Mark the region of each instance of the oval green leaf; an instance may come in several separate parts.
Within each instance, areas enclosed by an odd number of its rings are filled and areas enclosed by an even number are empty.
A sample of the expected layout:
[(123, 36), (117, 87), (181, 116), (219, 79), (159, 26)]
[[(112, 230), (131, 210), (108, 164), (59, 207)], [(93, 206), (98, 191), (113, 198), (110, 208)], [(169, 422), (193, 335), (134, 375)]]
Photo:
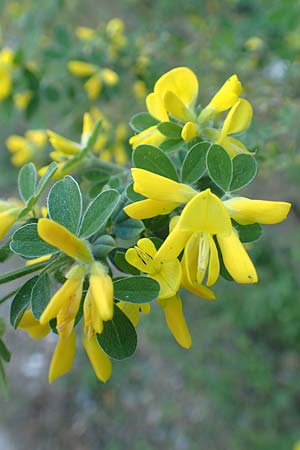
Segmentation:
[(232, 180), (230, 186), (230, 191), (234, 191), (242, 188), (249, 184), (255, 177), (257, 173), (257, 163), (254, 157), (250, 155), (246, 154), (239, 154), (233, 158), (232, 162), (233, 168), (233, 173)]
[(73, 233), (77, 232), (81, 217), (82, 205), (82, 199), (79, 187), (76, 181), (71, 176), (67, 176), (56, 182), (51, 189), (48, 196), (48, 213), (50, 218), (67, 228), (67, 229)]
[(161, 150), (157, 147), (150, 145), (140, 145), (133, 151), (133, 161), (136, 167), (141, 168), (165, 177), (178, 181), (178, 178), (176, 170), (172, 162), (168, 156)]
[(15, 253), (27, 259), (31, 259), (51, 254), (57, 253), (59, 251), (54, 247), (49, 245), (42, 240), (39, 236), (37, 230), (37, 226), (36, 222), (31, 224), (27, 224), (18, 229), (13, 235), (10, 245), (11, 250)]
[(198, 143), (193, 146), (189, 151), (186, 156), (183, 162), (182, 169), (182, 182), (185, 183), (191, 184), (195, 182), (201, 178), (204, 174), (206, 170), (206, 159), (208, 150), (211, 144), (207, 142), (201, 142), (203, 143)]
[(18, 175), (18, 186), (21, 198), (26, 202), (34, 195), (36, 186), (37, 178), (37, 172), (35, 167), (33, 163), (28, 163), (21, 168)]
[(81, 224), (80, 231), (79, 235), (84, 238), (87, 238), (96, 233), (101, 227), (105, 225), (107, 221), (110, 217), (118, 203), (120, 197), (119, 193), (115, 190), (106, 190), (98, 195), (90, 204), (87, 209), (85, 213)]
[(30, 298), (32, 312), (34, 317), (38, 320), (42, 314), (51, 299), (51, 287), (50, 280), (48, 274), (44, 273), (39, 276), (36, 282), (33, 287), (31, 295), (31, 300)]
[(12, 326), (16, 329), (17, 328), (22, 317), (30, 302), (32, 290), (39, 276), (35, 276), (26, 282), (17, 292), (11, 304), (10, 311), (10, 322)]
[(159, 283), (149, 277), (143, 276), (131, 276), (133, 277), (124, 278), (114, 281), (114, 298), (119, 301), (124, 301), (124, 302), (141, 304), (142, 303), (148, 303), (154, 300), (158, 297), (160, 288)]
[(136, 114), (132, 117), (130, 122), (130, 126), (134, 131), (139, 132), (143, 131), (148, 128), (155, 125), (159, 124), (159, 121), (153, 117), (153, 116), (148, 113), (144, 112)]
[(208, 172), (211, 179), (226, 193), (229, 189), (232, 178), (232, 172), (233, 172), (231, 159), (225, 150), (221, 146), (217, 145), (212, 145), (209, 149), (207, 155), (207, 160), (206, 160)]
[(135, 328), (123, 311), (115, 305), (114, 308), (114, 315), (111, 321), (104, 322), (103, 332), (99, 335), (97, 335), (97, 339), (100, 346), (107, 355), (114, 359), (120, 360), (128, 358), (135, 352), (137, 344), (137, 336)]

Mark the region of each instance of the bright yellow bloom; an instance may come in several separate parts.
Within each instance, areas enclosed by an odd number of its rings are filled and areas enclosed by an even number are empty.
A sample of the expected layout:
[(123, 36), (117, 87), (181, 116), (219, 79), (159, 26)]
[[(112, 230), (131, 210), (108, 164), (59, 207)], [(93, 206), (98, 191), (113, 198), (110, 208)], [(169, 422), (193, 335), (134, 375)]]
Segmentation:
[(13, 84), (12, 80), (13, 62), (14, 54), (9, 48), (3, 48), (0, 53), (0, 101), (4, 100), (11, 94), (12, 90), (12, 86)]
[(162, 299), (174, 296), (177, 292), (180, 286), (181, 278), (181, 268), (180, 263), (177, 258), (175, 258), (165, 262), (156, 257), (157, 251), (152, 241), (146, 237), (138, 241), (136, 246), (127, 250), (125, 257), (127, 262), (141, 271), (148, 274), (152, 278), (158, 282), (160, 286), (159, 298)]
[(104, 352), (99, 345), (94, 335), (91, 339), (88, 339), (86, 335), (84, 335), (82, 341), (84, 347), (86, 351), (91, 364), (98, 379), (104, 383), (110, 378), (112, 371), (112, 364), (110, 359)]
[(48, 378), (50, 384), (58, 378), (62, 376), (71, 370), (75, 356), (76, 348), (76, 336), (74, 330), (67, 337), (63, 337), (59, 336), (58, 340), (50, 365)]
[(22, 111), (22, 110), (26, 109), (29, 103), (32, 98), (32, 92), (27, 90), (19, 93), (16, 93), (14, 96), (14, 102), (17, 108), (18, 109)]
[(56, 318), (57, 322), (56, 328), (60, 336), (65, 338), (71, 335), (74, 326), (75, 318), (79, 308), (82, 296), (82, 288), (84, 279), (86, 274), (85, 269), (81, 266), (76, 265), (70, 269), (66, 276), (67, 280), (51, 299), (40, 317), (40, 323), (43, 325), (47, 324), (51, 319)]
[(18, 328), (27, 331), (28, 334), (34, 339), (40, 339), (45, 337), (50, 331), (50, 327), (49, 327), (48, 323), (41, 325), (39, 321), (35, 319), (31, 311), (27, 309), (24, 313), (18, 326)]
[(92, 40), (95, 36), (96, 35), (96, 31), (94, 29), (87, 27), (78, 27), (75, 29), (75, 33), (78, 38), (84, 41), (88, 41)]
[(12, 199), (5, 201), (0, 199), (0, 240), (4, 238), (8, 231), (11, 227), (17, 220), (18, 216), (24, 205), (21, 201)]
[(217, 92), (211, 100), (207, 106), (207, 108), (211, 108), (217, 112), (221, 112), (226, 110), (232, 107), (237, 102), (240, 95), (242, 91), (242, 86), (240, 81), (236, 75), (232, 75), (222, 86)]
[(95, 100), (100, 94), (103, 83), (109, 86), (114, 86), (119, 83), (119, 78), (118, 74), (109, 68), (100, 68), (99, 66), (82, 61), (73, 60), (68, 62), (68, 68), (71, 73), (75, 76), (83, 78), (88, 78), (84, 85), (84, 87), (87, 92), (88, 96), (91, 100)]
[(63, 226), (58, 223), (47, 218), (42, 218), (38, 220), (38, 225), (37, 227), (39, 236), (46, 242), (51, 245), (57, 248), (69, 256), (78, 260), (84, 263), (90, 263), (93, 261), (93, 257), (90, 251), (85, 242), (77, 237), (71, 232)]
[(45, 130), (28, 130), (24, 136), (14, 135), (9, 136), (6, 141), (6, 145), (9, 150), (12, 154), (11, 160), (14, 165), (19, 167), (25, 164), (26, 162), (38, 160), (41, 153), (44, 149), (46, 145), (47, 141), (47, 136)]
[(241, 99), (236, 102), (229, 112), (225, 120), (222, 128), (216, 136), (215, 143), (221, 145), (228, 153), (232, 157), (239, 153), (243, 153), (254, 154), (249, 152), (245, 146), (241, 142), (235, 138), (231, 137), (232, 134), (240, 133), (246, 130), (250, 124), (252, 119), (253, 111), (251, 106), (249, 102), (245, 99)]
[(188, 327), (183, 314), (181, 298), (177, 295), (174, 296), (163, 301), (159, 300), (158, 301), (163, 310), (165, 317), (166, 322), (169, 329), (176, 340), (180, 346), (187, 349), (191, 347), (192, 341)]
[(111, 277), (107, 274), (103, 266), (100, 262), (94, 261), (91, 266), (91, 273), (89, 278), (91, 294), (93, 299), (94, 304), (102, 321), (107, 321), (112, 319), (113, 315), (113, 285)]
[(197, 125), (193, 122), (187, 122), (184, 126), (181, 133), (181, 136), (183, 140), (187, 141), (191, 140), (199, 134)]
[(263, 39), (257, 36), (253, 36), (249, 38), (248, 38), (246, 42), (245, 41), (245, 46), (248, 50), (253, 51), (261, 50), (264, 46), (264, 42)]
[(131, 217), (137, 219), (144, 219), (166, 214), (170, 213), (182, 203), (186, 203), (197, 194), (197, 191), (186, 185), (142, 169), (136, 168), (132, 168), (131, 170), (134, 183), (133, 187), (134, 191), (146, 197), (146, 200), (142, 200), (126, 206), (123, 210)]

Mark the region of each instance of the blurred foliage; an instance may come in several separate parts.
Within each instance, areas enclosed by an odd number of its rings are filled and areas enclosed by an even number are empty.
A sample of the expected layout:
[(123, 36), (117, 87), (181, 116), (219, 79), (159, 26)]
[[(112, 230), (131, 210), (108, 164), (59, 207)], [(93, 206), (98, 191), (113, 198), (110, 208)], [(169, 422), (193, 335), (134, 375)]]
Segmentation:
[[(4, 142), (10, 134), (24, 135), (27, 130), (51, 128), (66, 135), (80, 134), (82, 113), (95, 105), (112, 121), (111, 129), (119, 122), (128, 123), (130, 115), (140, 109), (132, 99), (134, 94), (140, 102), (160, 75), (173, 66), (187, 65), (199, 74), (201, 91), (205, 92), (204, 105), (213, 94), (212, 90), (234, 72), (238, 74), (255, 109), (254, 121), (246, 139), (246, 144), (257, 149), (257, 156), (263, 163), (260, 173), (261, 184), (273, 177), (272, 189), (281, 191), (287, 188), (298, 205), (299, 168), (300, 56), (299, 0), (272, 1), (268, 0), (187, 0), (163, 0), (110, 2), (46, 0), (41, 8), (39, 2), (2, 0), (0, 4), (1, 24), (1, 47), (14, 49), (16, 67), (13, 92), (0, 106), (2, 154), (0, 162), (9, 168), (1, 178), (1, 188), (6, 187), (11, 178), (8, 153), (4, 153)], [(167, 433), (165, 439), (156, 440), (148, 429), (141, 426), (134, 443), (124, 444), (121, 435), (110, 445), (102, 444), (105, 449), (154, 449), (162, 442), (165, 449), (205, 448), (290, 450), (299, 438), (300, 403), (299, 398), (299, 342), (300, 338), (298, 293), (299, 289), (299, 233), (285, 229), (279, 242), (263, 238), (259, 252), (253, 253), (262, 279), (257, 287), (244, 289), (242, 298), (238, 287), (223, 284), (219, 290), (220, 301), (214, 306), (188, 298), (186, 308), (195, 343), (189, 354), (182, 355), (173, 344), (168, 345), (167, 331), (154, 320), (144, 328), (154, 342), (148, 362), (141, 357), (136, 361), (128, 378), (126, 365), (114, 376), (110, 391), (105, 396), (98, 384), (90, 384), (82, 394), (88, 404), (94, 397), (106, 406), (107, 416), (99, 415), (103, 427), (109, 427), (113, 417), (123, 420), (116, 401), (126, 390), (133, 395), (138, 391), (143, 394), (151, 384), (137, 375), (140, 370), (161, 377), (176, 373), (187, 393), (185, 398), (180, 398), (185, 412), (190, 411), (191, 402), (196, 414), (190, 420), (182, 415), (172, 397), (178, 394), (167, 389), (165, 380), (161, 382), (171, 398), (156, 396), (164, 420), (156, 427), (160, 430), (184, 426), (185, 442), (177, 445)], [(70, 75), (67, 66), (69, 60), (81, 60), (111, 68), (120, 76), (120, 85), (114, 90), (105, 85), (99, 98), (91, 102), (82, 87), (85, 80)], [(117, 57), (107, 47), (107, 21), (117, 15), (125, 22), (124, 40)], [(29, 90), (33, 94), (24, 110), (16, 110), (16, 95)], [(77, 26), (92, 27), (98, 37), (94, 39), (78, 39)], [(279, 178), (281, 186), (276, 186), (275, 171), (289, 175), (295, 185), (287, 187), (285, 179)], [(167, 363), (152, 355), (160, 350), (168, 353)], [(209, 404), (203, 418), (198, 410), (203, 402)], [(90, 372), (81, 371), (78, 376), (90, 380)], [(294, 221), (297, 227), (299, 221), (295, 215)], [(120, 96), (121, 90), (129, 95)]]

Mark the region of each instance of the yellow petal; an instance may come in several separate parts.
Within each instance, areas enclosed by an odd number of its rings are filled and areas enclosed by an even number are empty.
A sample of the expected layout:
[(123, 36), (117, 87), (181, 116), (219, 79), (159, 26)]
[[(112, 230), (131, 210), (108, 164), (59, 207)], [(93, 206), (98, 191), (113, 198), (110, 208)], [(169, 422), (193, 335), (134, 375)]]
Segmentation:
[(195, 116), (176, 95), (171, 91), (166, 91), (166, 92), (163, 98), (164, 104), (165, 109), (175, 118), (183, 121), (187, 121), (194, 120)]
[(45, 255), (43, 256), (26, 261), (25, 265), (28, 266), (49, 260), (50, 259), (52, 255)]
[(161, 246), (158, 251), (156, 256), (158, 260), (163, 261), (174, 260), (172, 259), (177, 258), (184, 248), (186, 244), (192, 233), (189, 231), (183, 231), (176, 225)]
[(177, 226), (182, 230), (194, 232), (196, 231), (201, 232), (207, 232), (211, 234), (223, 233), (230, 234), (231, 232), (231, 223), (229, 215), (221, 200), (208, 189), (199, 193), (186, 205), (182, 212)]
[(101, 75), (105, 83), (110, 86), (113, 86), (117, 84), (119, 80), (119, 77), (117, 73), (112, 70), (108, 68), (104, 68), (101, 72)]
[(78, 27), (75, 29), (75, 33), (78, 38), (82, 40), (87, 40), (87, 41), (91, 40), (95, 37), (96, 33), (96, 31), (91, 28), (87, 27)]
[(74, 331), (66, 338), (59, 337), (51, 362), (49, 370), (49, 383), (51, 383), (71, 370), (75, 356), (76, 348), (76, 337)]
[(251, 122), (253, 114), (252, 106), (248, 101), (244, 99), (239, 99), (235, 104), (230, 110), (224, 122), (221, 133), (225, 135), (230, 134), (239, 133), (247, 129)]
[(134, 183), (133, 187), (134, 191), (139, 193), (150, 199), (164, 202), (185, 203), (196, 195), (197, 191), (186, 185), (148, 171), (143, 169), (133, 168), (131, 170)]
[(50, 328), (48, 324), (42, 325), (41, 325), (39, 321), (35, 319), (31, 311), (27, 310), (23, 315), (19, 324), (18, 327), (19, 328), (26, 331), (33, 339), (40, 339), (44, 337), (50, 332)]
[(87, 81), (84, 85), (84, 87), (88, 95), (88, 98), (91, 100), (96, 100), (99, 95), (101, 91), (102, 86), (102, 82), (100, 77), (99, 74), (95, 74), (87, 80)]
[(63, 226), (49, 219), (45, 218), (41, 218), (38, 222), (38, 227), (37, 227), (39, 236), (46, 242), (51, 245), (57, 248), (69, 256), (85, 263), (89, 263), (93, 261), (93, 257), (85, 242), (78, 238), (72, 233)]
[(140, 305), (136, 304), (133, 304), (125, 302), (118, 302), (118, 307), (122, 310), (132, 323), (135, 327), (136, 327), (139, 321), (139, 315)]
[(82, 292), (83, 278), (79, 279), (70, 278), (66, 283), (69, 281), (73, 283), (73, 291), (68, 295), (66, 295), (58, 312), (56, 317), (57, 319), (57, 323), (56, 327), (58, 332), (60, 336), (64, 337), (68, 337), (72, 332), (74, 325), (76, 316), (79, 309), (82, 296)]
[(155, 255), (157, 251), (155, 246), (151, 239), (145, 238), (141, 238), (143, 239), (139, 239), (137, 243), (138, 247), (140, 248), (149, 255), (153, 258)]
[(91, 290), (94, 299), (99, 313), (103, 321), (107, 321), (112, 319), (113, 315), (113, 309), (114, 305), (113, 298), (113, 285), (111, 277), (105, 272), (101, 264), (97, 262), (94, 262), (92, 268), (92, 273), (89, 278)]
[(148, 110), (151, 115), (162, 122), (169, 121), (168, 115), (166, 110), (164, 106), (162, 98), (156, 93), (155, 94), (154, 92), (149, 94), (146, 98), (146, 105)]
[(51, 145), (60, 153), (62, 153), (66, 155), (74, 155), (80, 152), (80, 145), (75, 142), (65, 138), (55, 133), (50, 130), (47, 131)]
[(193, 122), (187, 122), (184, 126), (181, 133), (181, 136), (183, 140), (187, 141), (191, 140), (197, 136), (199, 135), (197, 125)]
[(182, 276), (182, 287), (186, 289), (196, 295), (205, 299), (209, 300), (213, 300), (216, 298), (214, 293), (212, 290), (205, 286), (201, 284), (197, 283), (197, 281), (196, 281), (192, 283), (188, 280), (185, 270), (183, 265)]
[(227, 152), (231, 158), (232, 158), (238, 154), (242, 153), (246, 153), (252, 156), (254, 156), (254, 152), (250, 152), (242, 142), (237, 139), (230, 136), (226, 136), (223, 140), (217, 140), (216, 143), (222, 146)]
[(90, 76), (95, 73), (96, 70), (98, 70), (97, 66), (91, 64), (83, 61), (82, 61), (73, 60), (68, 62), (68, 70), (74, 75), (80, 77), (85, 77)]
[(25, 134), (26, 138), (27, 138), (33, 142), (37, 147), (41, 148), (46, 145), (47, 141), (47, 134), (45, 130), (28, 130)]
[(12, 152), (17, 152), (28, 148), (28, 144), (25, 138), (21, 136), (16, 135), (12, 135), (7, 138), (6, 143), (7, 148)]
[(159, 132), (156, 125), (154, 125), (133, 136), (129, 139), (129, 142), (133, 149), (134, 149), (139, 145), (143, 144), (147, 144), (157, 146), (158, 146), (167, 138), (163, 134)]
[(167, 201), (159, 201), (148, 199), (142, 200), (129, 205), (123, 208), (127, 215), (132, 218), (137, 219), (146, 219), (158, 216), (159, 215), (164, 215), (168, 214), (176, 208), (180, 204), (176, 203)]
[(213, 238), (209, 235), (210, 247), (210, 254), (209, 267), (207, 280), (207, 284), (208, 286), (212, 286), (217, 280), (219, 276), (220, 272), (220, 265), (218, 253), (216, 245)]
[(94, 128), (95, 123), (90, 113), (85, 113), (83, 119), (82, 141), (82, 144), (85, 145), (89, 136), (90, 136)]
[(2, 101), (6, 99), (10, 94), (12, 90), (12, 80), (9, 71), (6, 67), (2, 66), (0, 66), (0, 101)]
[(256, 270), (251, 260), (244, 247), (240, 241), (238, 235), (234, 229), (233, 229), (230, 236), (226, 237), (217, 236), (218, 242), (220, 246), (225, 267), (234, 280), (238, 283), (245, 284), (249, 284), (256, 283), (258, 280)]
[(148, 273), (148, 270), (147, 265), (140, 257), (137, 250), (135, 248), (131, 248), (126, 251), (125, 258), (128, 263), (139, 270), (145, 273)]
[(156, 93), (163, 99), (167, 91), (173, 92), (184, 105), (189, 106), (194, 106), (197, 99), (198, 93), (198, 82), (197, 78), (193, 72), (189, 68), (185, 67), (178, 67), (169, 71), (160, 77), (156, 83), (154, 87), (154, 92)]
[(232, 75), (222, 86), (217, 92), (209, 103), (208, 108), (211, 108), (217, 112), (221, 112), (226, 110), (233, 106), (237, 101), (242, 91), (242, 86), (237, 76), (238, 75)]
[(171, 297), (175, 295), (179, 289), (181, 281), (181, 264), (177, 258), (170, 261), (165, 261), (161, 262), (161, 266), (160, 271), (155, 273), (151, 273), (151, 277), (159, 283), (160, 287), (159, 298), (162, 299)]
[(82, 341), (84, 347), (86, 351), (91, 364), (98, 379), (104, 383), (110, 378), (112, 371), (112, 364), (110, 359), (103, 351), (99, 345), (95, 336), (89, 339), (84, 335)]
[[(43, 325), (47, 324), (50, 320), (56, 317), (65, 304), (69, 305), (69, 303), (73, 301), (74, 298), (78, 297), (78, 292), (81, 298), (81, 291), (83, 279), (81, 278), (68, 278), (65, 282), (61, 287), (55, 294), (51, 299), (42, 314), (40, 318), (40, 323)], [(75, 316), (79, 305), (77, 305), (78, 301), (76, 301), (77, 310), (75, 312)]]
[(269, 201), (259, 200), (254, 200), (243, 197), (236, 197), (224, 202), (225, 207), (228, 209), (230, 216), (240, 224), (244, 225), (256, 223), (267, 224), (275, 224), (285, 220), (291, 208), (291, 204), (286, 202)]
[(7, 212), (4, 212), (0, 213), (0, 240), (4, 238), (8, 231), (11, 227), (16, 221), (16, 212), (6, 213)]
[(166, 300), (166, 305), (163, 309), (165, 316), (166, 321), (169, 329), (178, 343), (178, 344), (187, 349), (191, 347), (192, 342), (188, 327), (184, 317), (182, 308), (182, 304), (181, 300), (179, 296), (175, 296)]

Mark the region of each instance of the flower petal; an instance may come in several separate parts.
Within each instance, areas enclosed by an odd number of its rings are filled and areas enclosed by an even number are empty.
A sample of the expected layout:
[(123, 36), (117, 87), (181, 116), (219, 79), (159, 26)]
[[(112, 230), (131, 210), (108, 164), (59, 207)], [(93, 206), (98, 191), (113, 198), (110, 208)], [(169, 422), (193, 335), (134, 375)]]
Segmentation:
[(162, 201), (158, 201), (150, 199), (145, 199), (126, 206), (123, 208), (127, 215), (132, 218), (137, 219), (146, 219), (158, 216), (159, 215), (164, 215), (168, 214), (180, 205), (176, 202)]
[(85, 263), (89, 263), (93, 261), (93, 257), (85, 242), (78, 238), (66, 228), (58, 223), (46, 218), (42, 218), (38, 221), (38, 225), (37, 227), (39, 236), (46, 242), (51, 245), (52, 245), (71, 257), (79, 260)]
[(85, 77), (90, 76), (95, 73), (95, 72), (98, 68), (94, 65), (83, 61), (73, 60), (72, 60), (68, 62), (68, 70), (74, 75), (80, 77)]
[(151, 115), (162, 122), (169, 121), (168, 115), (166, 110), (164, 106), (162, 98), (156, 93), (152, 92), (146, 98), (146, 105), (148, 110)]
[(32, 311), (28, 310), (24, 312), (24, 313), (18, 326), (18, 328), (24, 330), (29, 334), (31, 338), (36, 339), (40, 339), (44, 337), (50, 332), (50, 328), (48, 324), (44, 325), (41, 325), (39, 321), (35, 319), (32, 313)]
[(51, 362), (49, 370), (49, 383), (52, 383), (56, 379), (69, 372), (72, 367), (75, 356), (76, 348), (76, 336), (74, 331), (66, 338), (59, 337)]
[(228, 209), (230, 216), (240, 224), (244, 225), (256, 223), (267, 224), (275, 224), (285, 220), (291, 208), (291, 204), (287, 202), (268, 201), (260, 200), (254, 200), (243, 197), (236, 197), (224, 202), (225, 207)]
[(159, 132), (156, 125), (155, 125), (148, 128), (133, 136), (129, 139), (129, 142), (133, 149), (134, 149), (139, 145), (143, 144), (147, 144), (157, 146), (158, 146), (167, 138), (163, 134)]
[(199, 135), (197, 125), (193, 122), (189, 121), (191, 122), (187, 122), (184, 126), (181, 133), (181, 136), (184, 141), (188, 141), (191, 140), (197, 136)]
[(171, 297), (175, 295), (179, 289), (181, 281), (181, 264), (177, 258), (173, 260), (161, 262), (161, 267), (160, 271), (155, 273), (151, 273), (151, 277), (159, 283), (160, 287), (159, 297), (158, 298), (162, 299)]
[(256, 283), (258, 280), (256, 270), (251, 260), (244, 247), (240, 241), (237, 233), (233, 228), (230, 236), (226, 237), (216, 236), (221, 250), (224, 263), (227, 270), (234, 280), (238, 283), (245, 284), (249, 284)]
[(186, 244), (192, 233), (189, 231), (182, 230), (176, 225), (161, 246), (158, 251), (156, 256), (157, 260), (161, 261), (165, 261), (172, 260), (175, 258), (177, 258), (184, 248)]
[(237, 101), (242, 91), (242, 86), (237, 76), (238, 75), (232, 75), (222, 86), (217, 92), (209, 103), (208, 108), (211, 108), (218, 112), (221, 112), (226, 110), (233, 106)]
[(166, 92), (169, 91), (173, 92), (186, 106), (194, 106), (198, 95), (198, 81), (196, 76), (189, 68), (185, 67), (178, 67), (169, 71), (160, 77), (156, 83), (154, 87), (154, 92), (160, 95), (161, 98), (163, 99)]
[(134, 191), (139, 193), (144, 196), (153, 200), (165, 202), (185, 203), (197, 194), (197, 192), (189, 186), (159, 175), (140, 168), (132, 168), (131, 170), (134, 183), (133, 187)]
[(239, 133), (247, 129), (251, 122), (253, 114), (253, 110), (251, 104), (247, 100), (243, 99), (239, 99), (235, 104), (230, 110), (225, 120), (222, 128), (221, 135), (226, 134), (224, 135), (230, 134)]
[(206, 190), (199, 193), (191, 200), (188, 203), (184, 208), (177, 226), (183, 231), (198, 232), (207, 232), (211, 234), (223, 233), (227, 234), (231, 234), (231, 223), (229, 215), (221, 200), (207, 188)]
[(188, 327), (183, 314), (182, 306), (182, 302), (179, 296), (175, 296), (167, 299), (165, 306), (163, 309), (165, 316), (166, 321), (169, 329), (178, 343), (178, 344), (187, 349), (191, 347), (192, 342)]
[(83, 335), (82, 342), (84, 347), (86, 351), (91, 364), (98, 379), (104, 383), (110, 378), (112, 371), (112, 364), (110, 359), (104, 352), (99, 345), (95, 336), (90, 339), (87, 338), (86, 335)]
[(218, 251), (214, 240), (212, 236), (209, 236), (210, 246), (210, 254), (209, 267), (207, 281), (207, 286), (211, 286), (216, 283), (220, 273), (220, 264), (219, 260)]
[(195, 116), (194, 115), (177, 96), (176, 94), (171, 91), (166, 91), (166, 92), (163, 98), (164, 104), (165, 109), (174, 117), (179, 120), (186, 121), (194, 120)]

